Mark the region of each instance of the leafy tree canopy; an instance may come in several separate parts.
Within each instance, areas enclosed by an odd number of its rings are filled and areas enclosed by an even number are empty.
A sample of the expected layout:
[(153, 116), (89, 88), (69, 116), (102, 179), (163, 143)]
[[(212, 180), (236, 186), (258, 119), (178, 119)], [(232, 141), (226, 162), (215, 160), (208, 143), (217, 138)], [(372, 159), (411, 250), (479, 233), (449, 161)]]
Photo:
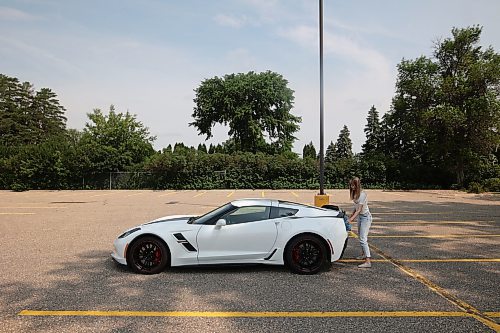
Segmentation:
[(455, 175), (455, 181), (459, 184), (463, 184), (467, 174), (472, 175), (475, 167), (486, 156), (492, 153), (499, 143), (500, 113), (500, 55), (494, 51), (492, 47), (483, 50), (479, 43), (482, 27), (474, 26), (462, 29), (452, 28), (452, 37), (435, 43), (434, 58), (421, 57), (414, 60), (403, 60), (398, 67), (397, 91), (393, 101), (391, 110), (384, 119), (384, 124), (387, 134), (387, 150), (393, 157), (409, 162), (414, 168), (416, 163), (448, 171)]
[[(252, 72), (226, 75), (222, 78), (216, 77), (204, 80), (196, 90), (195, 105), (193, 115), (194, 121), (189, 125), (196, 127), (200, 134), (205, 134), (207, 139), (212, 137), (212, 128), (217, 124), (229, 125), (229, 135), (237, 149), (242, 151), (278, 153), (291, 150), (295, 138), (294, 133), (298, 131), (301, 118), (290, 114), (294, 101), (293, 90), (287, 87), (288, 81), (275, 72), (268, 71), (261, 73)], [(270, 142), (266, 143), (266, 137)]]
[(155, 152), (152, 145), (156, 137), (150, 135), (149, 129), (136, 119), (136, 116), (129, 113), (116, 113), (113, 105), (110, 105), (109, 115), (105, 115), (99, 108), (88, 114), (89, 121), (84, 128), (84, 133), (81, 141), (90, 150), (89, 159), (99, 161), (99, 166), (94, 169), (101, 171), (122, 171), (128, 166), (136, 163), (140, 163)]
[(59, 104), (56, 94), (51, 90), (47, 88), (43, 88), (39, 91), (35, 91), (32, 84), (28, 82), (20, 83), (19, 79), (0, 74), (0, 143), (7, 145), (38, 144), (46, 140), (51, 136), (57, 136), (63, 134), (66, 127), (65, 108)]

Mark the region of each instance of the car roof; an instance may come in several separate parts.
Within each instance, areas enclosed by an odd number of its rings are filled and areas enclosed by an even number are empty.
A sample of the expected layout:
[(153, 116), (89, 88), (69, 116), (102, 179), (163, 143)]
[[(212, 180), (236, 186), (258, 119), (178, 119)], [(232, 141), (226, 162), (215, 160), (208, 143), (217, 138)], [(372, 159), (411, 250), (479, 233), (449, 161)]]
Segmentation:
[(322, 210), (321, 208), (309, 205), (288, 201), (272, 199), (260, 198), (246, 198), (242, 199), (238, 199), (230, 202), (232, 205), (237, 207), (254, 206), (278, 206), (278, 204), (282, 204), (295, 206), (298, 208), (302, 207), (303, 208), (309, 208)]
[(273, 202), (276, 206), (277, 200), (261, 198), (246, 198), (244, 199), (238, 199), (231, 202), (231, 204), (237, 207), (254, 206), (273, 206)]

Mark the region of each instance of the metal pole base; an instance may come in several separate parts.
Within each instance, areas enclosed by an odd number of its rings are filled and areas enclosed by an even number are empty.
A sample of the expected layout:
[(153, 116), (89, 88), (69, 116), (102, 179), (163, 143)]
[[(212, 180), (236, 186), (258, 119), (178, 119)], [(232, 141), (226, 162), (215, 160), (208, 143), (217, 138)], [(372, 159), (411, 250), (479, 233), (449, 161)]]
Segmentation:
[(329, 195), (325, 194), (316, 194), (314, 198), (314, 205), (317, 207), (321, 207), (324, 205), (330, 204), (329, 203)]

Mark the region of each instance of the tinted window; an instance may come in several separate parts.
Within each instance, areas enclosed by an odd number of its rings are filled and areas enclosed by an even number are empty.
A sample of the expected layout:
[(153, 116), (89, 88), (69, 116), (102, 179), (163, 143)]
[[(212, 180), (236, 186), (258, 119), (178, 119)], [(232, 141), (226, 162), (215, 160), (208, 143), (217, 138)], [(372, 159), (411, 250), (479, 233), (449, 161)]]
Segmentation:
[(270, 211), (270, 207), (264, 206), (250, 206), (246, 207), (241, 207), (221, 217), (225, 219), (227, 224), (235, 224), (244, 223), (263, 220), (269, 219)]
[(295, 215), (298, 211), (298, 209), (287, 208), (283, 207), (272, 207), (271, 212), (271, 218), (275, 218), (291, 216)]
[(229, 211), (231, 211), (235, 208), (229, 203), (216, 209), (202, 216), (198, 217), (194, 220), (194, 224), (215, 224), (219, 217), (223, 215)]

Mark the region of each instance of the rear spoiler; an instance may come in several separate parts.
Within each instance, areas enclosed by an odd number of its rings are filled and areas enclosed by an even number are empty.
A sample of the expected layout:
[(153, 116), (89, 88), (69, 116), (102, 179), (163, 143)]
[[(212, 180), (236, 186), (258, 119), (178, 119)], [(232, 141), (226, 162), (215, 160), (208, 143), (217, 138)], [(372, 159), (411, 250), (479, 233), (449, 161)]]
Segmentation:
[(327, 204), (325, 205), (324, 205), (320, 208), (324, 208), (326, 209), (339, 211), (339, 215), (338, 213), (337, 217), (344, 218), (345, 214), (345, 212), (336, 205)]

